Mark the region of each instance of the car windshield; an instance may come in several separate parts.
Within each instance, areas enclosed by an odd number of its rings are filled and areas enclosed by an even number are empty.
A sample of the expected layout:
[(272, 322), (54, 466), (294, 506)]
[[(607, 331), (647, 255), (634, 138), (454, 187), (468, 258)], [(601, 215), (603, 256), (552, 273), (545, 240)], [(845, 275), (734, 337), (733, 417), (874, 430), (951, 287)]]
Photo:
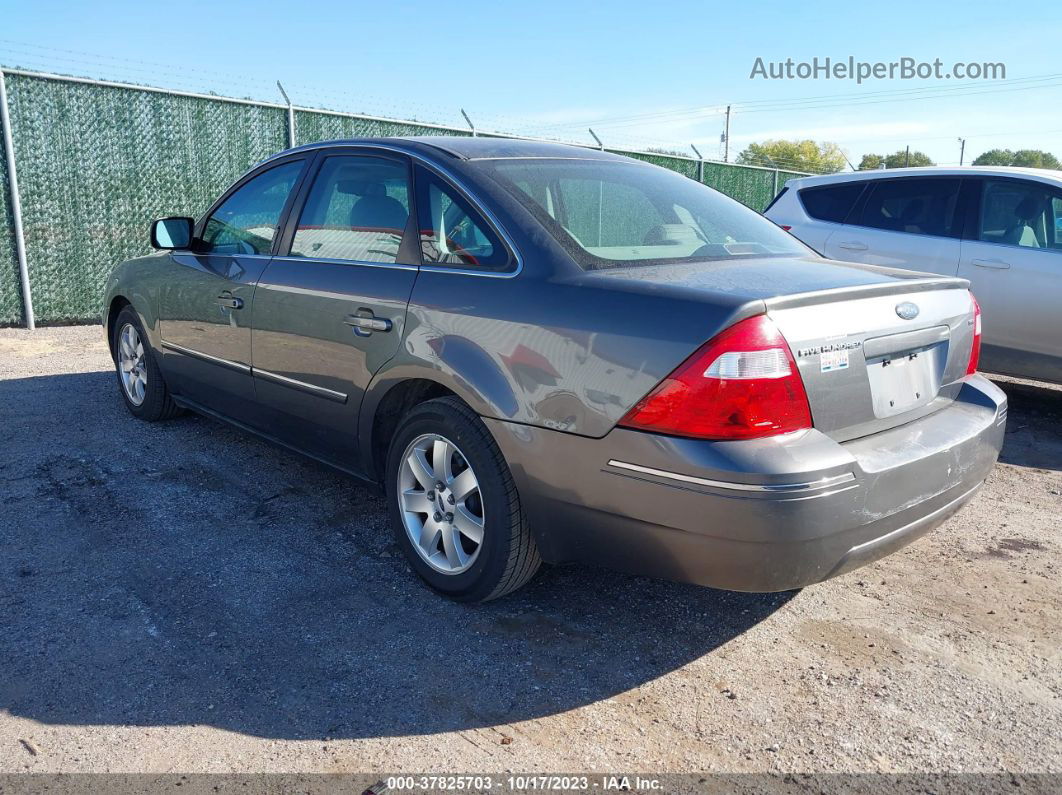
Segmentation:
[(802, 256), (812, 253), (805, 246), (759, 214), (720, 193), (675, 172), (636, 163), (585, 160), (537, 159), (503, 159), (488, 161), (488, 169), (586, 269), (765, 256)]

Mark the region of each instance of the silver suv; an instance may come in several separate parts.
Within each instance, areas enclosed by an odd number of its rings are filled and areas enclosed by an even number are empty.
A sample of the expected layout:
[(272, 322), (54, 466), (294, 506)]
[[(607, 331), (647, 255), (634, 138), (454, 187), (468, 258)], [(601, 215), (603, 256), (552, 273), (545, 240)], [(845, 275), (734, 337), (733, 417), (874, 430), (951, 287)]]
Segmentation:
[(967, 278), (983, 310), (983, 349), (981, 367), (987, 371), (1062, 383), (1062, 204), (1062, 173), (1050, 170), (987, 167), (931, 168), (871, 171), (791, 179), (765, 211), (766, 216), (828, 258)]

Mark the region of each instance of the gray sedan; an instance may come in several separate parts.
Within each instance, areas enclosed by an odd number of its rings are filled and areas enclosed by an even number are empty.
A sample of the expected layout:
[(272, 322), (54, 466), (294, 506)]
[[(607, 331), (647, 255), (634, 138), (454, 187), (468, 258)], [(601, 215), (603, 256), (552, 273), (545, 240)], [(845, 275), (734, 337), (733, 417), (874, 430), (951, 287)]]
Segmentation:
[(158, 421), (188, 409), (225, 421), (385, 488), (397, 542), (422, 580), (445, 595), (470, 602), (498, 597), (528, 582), (542, 563), (587, 562), (722, 588), (765, 591), (803, 587), (879, 558), (940, 524), (975, 494), (998, 458), (1007, 403), (1002, 392), (975, 372), (980, 344), (979, 311), (964, 280), (828, 261), (746, 207), (676, 173), (607, 153), (552, 144), (477, 138), (330, 141), (286, 151), (256, 166), (199, 218), (165, 218), (151, 226), (156, 253), (120, 264), (107, 282), (103, 316), (122, 398), (134, 417)]

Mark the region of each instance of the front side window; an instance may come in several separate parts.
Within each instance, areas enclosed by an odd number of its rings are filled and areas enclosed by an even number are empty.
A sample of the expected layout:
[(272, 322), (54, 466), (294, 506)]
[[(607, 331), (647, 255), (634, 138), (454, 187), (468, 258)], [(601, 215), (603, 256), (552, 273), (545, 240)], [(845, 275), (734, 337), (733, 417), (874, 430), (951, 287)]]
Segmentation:
[(960, 180), (956, 178), (913, 178), (880, 181), (873, 185), (865, 203), (859, 223), (863, 226), (889, 231), (938, 236), (957, 236), (956, 208), (959, 192)]
[(304, 165), (302, 159), (274, 167), (254, 177), (231, 194), (206, 222), (202, 238), (208, 252), (219, 254), (270, 254), (284, 207)]
[(1010, 180), (986, 180), (983, 189), (978, 234), (978, 238), (982, 241), (1029, 248), (1045, 248), (1062, 249), (1062, 196), (1043, 184)]
[(396, 263), (409, 215), (410, 198), (409, 171), (405, 163), (388, 158), (365, 156), (333, 156), (325, 159), (309, 193), (292, 241), (290, 256), (367, 262)]
[(509, 253), (488, 223), (455, 189), (429, 170), (418, 166), (417, 173), (417, 194), (418, 218), (423, 264), (436, 264), (476, 270), (500, 270), (509, 267)]
[(799, 191), (798, 195), (805, 210), (809, 216), (815, 219), (836, 223), (843, 223), (857, 200), (863, 192), (865, 185), (862, 181), (857, 181), (821, 187), (806, 188)]
[(490, 173), (531, 212), (584, 269), (599, 269), (625, 265), (724, 259), (754, 256), (806, 256), (812, 252), (758, 213), (721, 194), (675, 172), (636, 163), (589, 160), (513, 159), (485, 162)]

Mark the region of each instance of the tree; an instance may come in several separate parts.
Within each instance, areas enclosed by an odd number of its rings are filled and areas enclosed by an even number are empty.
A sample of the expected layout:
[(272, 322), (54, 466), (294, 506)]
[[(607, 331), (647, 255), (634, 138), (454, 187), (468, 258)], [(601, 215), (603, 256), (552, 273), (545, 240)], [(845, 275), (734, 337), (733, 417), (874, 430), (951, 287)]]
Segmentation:
[(997, 148), (984, 152), (971, 162), (976, 166), (1011, 166), (1015, 154), (1010, 150)]
[(884, 156), (877, 154), (865, 154), (859, 163), (859, 170), (871, 170), (881, 168), (882, 163), (888, 168), (897, 168), (909, 165), (913, 167), (918, 166), (934, 166), (934, 162), (925, 153), (918, 151), (911, 151), (908, 158), (908, 150), (900, 150), (892, 154)]
[(1053, 169), (1057, 170), (1062, 168), (1062, 163), (1052, 154), (1047, 151), (1027, 149), (1013, 151), (1006, 149), (995, 149), (984, 152), (973, 161), (973, 165), (1002, 166), (1012, 166)]
[(769, 140), (762, 143), (752, 143), (738, 155), (737, 162), (739, 164), (817, 173), (834, 173), (844, 168), (846, 160), (838, 145), (830, 142), (817, 143), (811, 140)]

